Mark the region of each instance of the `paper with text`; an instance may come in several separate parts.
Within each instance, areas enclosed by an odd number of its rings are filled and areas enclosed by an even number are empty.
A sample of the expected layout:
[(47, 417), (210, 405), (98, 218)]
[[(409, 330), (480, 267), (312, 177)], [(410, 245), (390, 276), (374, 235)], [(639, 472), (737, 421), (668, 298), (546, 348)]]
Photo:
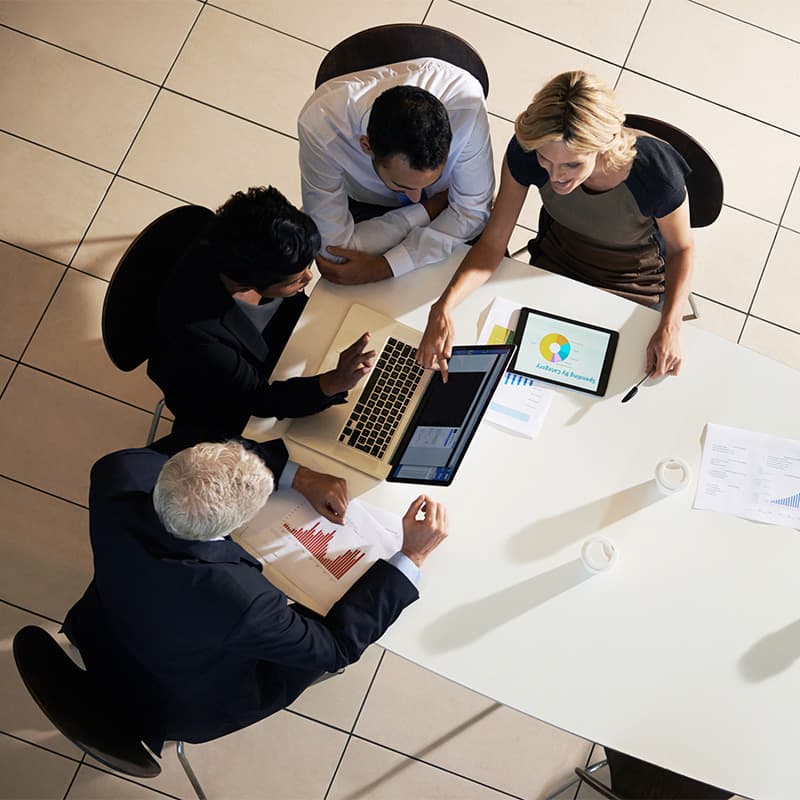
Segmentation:
[[(536, 437), (540, 431), (555, 392), (531, 378), (507, 372), (501, 379), (484, 418), (492, 423), (530, 438)], [(497, 296), (491, 305), (478, 339), (479, 344), (503, 344), (512, 343), (519, 316), (520, 304)]]
[(707, 429), (694, 508), (719, 511), (762, 522), (796, 528), (800, 527), (800, 441), (709, 423)]

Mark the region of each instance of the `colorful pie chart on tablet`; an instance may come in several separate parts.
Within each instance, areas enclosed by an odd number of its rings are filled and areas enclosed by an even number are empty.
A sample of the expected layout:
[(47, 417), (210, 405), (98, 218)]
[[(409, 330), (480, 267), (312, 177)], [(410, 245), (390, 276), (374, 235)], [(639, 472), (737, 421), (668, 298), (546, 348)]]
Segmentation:
[(563, 335), (556, 333), (551, 333), (546, 335), (540, 340), (539, 347), (541, 355), (548, 361), (555, 363), (565, 361), (569, 355), (571, 347), (568, 339)]

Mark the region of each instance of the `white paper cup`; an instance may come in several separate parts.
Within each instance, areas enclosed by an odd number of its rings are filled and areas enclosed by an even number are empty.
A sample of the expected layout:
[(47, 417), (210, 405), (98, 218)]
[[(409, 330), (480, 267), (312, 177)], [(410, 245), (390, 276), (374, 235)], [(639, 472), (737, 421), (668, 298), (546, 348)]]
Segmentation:
[(678, 492), (684, 489), (689, 485), (691, 478), (691, 470), (687, 462), (681, 458), (673, 457), (669, 457), (660, 461), (657, 465), (655, 471), (655, 477), (657, 485), (661, 493), (665, 495), (670, 495)]
[(617, 557), (617, 551), (613, 543), (605, 537), (601, 536), (594, 536), (586, 540), (582, 545), (580, 554), (582, 561), (588, 570), (595, 573), (607, 571), (616, 563)]

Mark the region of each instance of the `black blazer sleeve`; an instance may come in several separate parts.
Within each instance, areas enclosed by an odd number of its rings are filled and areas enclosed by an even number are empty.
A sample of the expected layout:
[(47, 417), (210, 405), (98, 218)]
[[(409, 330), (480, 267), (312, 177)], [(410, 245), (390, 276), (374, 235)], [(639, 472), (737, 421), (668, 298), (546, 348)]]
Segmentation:
[(369, 644), (377, 640), (396, 619), (404, 608), (418, 598), (417, 589), (400, 571), (385, 561), (378, 560), (331, 609), (325, 618), (305, 609), (286, 605), (284, 595), (274, 591), (261, 593), (253, 602), (228, 637), (225, 646), (248, 656), (288, 667), (333, 672), (357, 660)]

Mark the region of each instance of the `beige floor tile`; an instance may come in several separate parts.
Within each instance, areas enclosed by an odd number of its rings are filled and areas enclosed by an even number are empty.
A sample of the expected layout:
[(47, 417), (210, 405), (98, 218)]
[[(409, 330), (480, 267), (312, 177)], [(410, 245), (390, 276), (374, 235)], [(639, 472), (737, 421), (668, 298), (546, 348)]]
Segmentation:
[[(796, 133), (800, 133), (800, 105), (785, 100), (796, 95), (797, 44), (720, 14), (688, 0), (652, 0), (627, 64), (633, 70)], [(676, 58), (673, 44), (679, 40), (681, 57)]]
[(167, 92), (160, 95), (121, 171), (123, 175), (186, 200), (215, 208), (220, 205), (234, 192), (255, 185), (275, 185), (294, 203), (300, 205), (300, 188), (297, 141), (179, 96)]
[[(800, 160), (800, 139), (792, 135), (653, 80), (625, 71), (617, 88), (617, 95), (623, 108), (627, 112), (651, 116), (665, 120), (684, 130), (698, 140), (714, 158), (723, 176), (726, 204), (776, 222), (780, 219)], [(758, 150), (759, 167), (754, 169), (752, 160), (747, 155), (755, 145)]]
[(431, 0), (354, 0), (345, 4), (334, 4), (324, 0), (303, 0), (302, 7), (290, 3), (270, 2), (266, 3), (261, 0), (216, 0), (214, 4), (230, 10), (275, 29), (330, 49), (337, 43), (358, 31), (382, 24), (408, 22), (421, 23)]
[(169, 88), (295, 137), (297, 118), (305, 101), (312, 93), (318, 64), (326, 54), (325, 50), (212, 7), (206, 6), (166, 83)]
[(351, 730), (368, 690), (383, 651), (379, 646), (373, 645), (367, 649), (358, 662), (347, 667), (343, 674), (329, 679), (307, 689), (290, 708), (299, 713), (345, 730)]
[(106, 169), (116, 169), (155, 96), (156, 88), (148, 84), (29, 37), (0, 27), (0, 70), (6, 75), (14, 75), (14, 80), (4, 80), (0, 86), (0, 102), (3, 108), (3, 129)]
[(78, 767), (78, 762), (0, 734), (0, 792), (0, 796), (6, 800), (53, 800), (63, 797)]
[(328, 800), (418, 800), (499, 800), (507, 795), (428, 765), (403, 756), (359, 739), (351, 739), (328, 796)]
[(12, 246), (0, 243), (0, 285), (4, 286), (0, 300), (0, 353), (18, 359), (35, 329), (64, 271), (63, 266)]
[[(508, 249), (511, 256), (525, 263), (529, 263), (530, 256), (527, 250), (527, 246), (530, 240), (535, 237), (535, 232), (526, 228), (519, 226), (515, 227), (508, 245)], [(524, 251), (519, 253), (520, 249)]]
[(200, 8), (196, 0), (171, 0), (167, 3), (156, 0), (116, 0), (112, 3), (101, 0), (72, 0), (68, 3), (58, 0), (0, 0), (0, 22), (109, 65), (157, 83), (162, 81)]
[(534, 32), (618, 64), (622, 64), (635, 37), (638, 25), (647, 6), (647, 0), (612, 0), (603, 4), (603, 12), (598, 14), (595, 0), (579, 0), (565, 4), (537, 3), (521, 3), (516, 0), (466, 0), (465, 5)]
[[(502, 171), (502, 165), (507, 147), (514, 133), (514, 127), (513, 123), (490, 114), (489, 118), (491, 141), (492, 141), (496, 186), (496, 192), (499, 191)], [(539, 215), (542, 204), (538, 188), (532, 185), (529, 190), (519, 217), (519, 222), (524, 226), (534, 229), (538, 228)]]
[(72, 266), (106, 280), (110, 279), (121, 257), (130, 243), (149, 223), (168, 210), (183, 203), (157, 191), (143, 187), (124, 179), (115, 179), (73, 261)]
[(62, 620), (68, 610), (81, 596), (92, 577), (93, 571), (88, 529), (88, 514), (84, 509), (9, 480), (0, 478), (0, 505), (4, 510), (4, 557), (0, 563), (0, 598), (53, 619)]
[(779, 0), (778, 2), (756, 3), (751, 0), (703, 0), (702, 4), (706, 6), (782, 35), (800, 41), (800, 5), (791, 1)]
[(800, 234), (784, 229), (780, 229), (768, 261), (751, 310), (753, 314), (761, 318), (800, 332), (800, 306), (797, 301), (798, 295), (798, 271), (800, 267), (798, 260), (798, 253), (800, 246)]
[[(65, 800), (121, 800), (156, 800), (165, 796), (149, 786), (150, 782), (140, 783), (100, 770), (89, 764), (83, 764), (80, 768), (77, 776)], [(184, 796), (189, 797), (188, 793)]]
[(699, 313), (698, 319), (687, 322), (686, 326), (699, 327), (736, 343), (745, 321), (745, 314), (701, 297), (694, 296)]
[(795, 368), (800, 370), (800, 334), (781, 328), (759, 319), (752, 317), (748, 317), (741, 339), (742, 345)]
[(101, 327), (102, 308), (108, 284), (101, 279), (69, 269), (24, 356), (24, 362), (145, 409), (152, 409), (161, 397), (161, 392), (147, 377), (144, 364), (132, 372), (123, 372), (116, 368), (108, 357), (102, 340)]
[[(587, 742), (485, 698), (387, 652), (355, 729), (356, 734), (520, 797), (537, 798), (548, 789), (558, 787), (569, 775), (574, 766), (588, 755), (589, 746)], [(426, 725), (418, 725), (415, 721), (425, 718)]]
[[(619, 68), (584, 54), (481, 14), (443, 0), (436, 0), (426, 18), (426, 23), (447, 29), (463, 37), (477, 49), (486, 64), (490, 79), (488, 106), (492, 112), (511, 121), (527, 107), (536, 91), (553, 76), (567, 70), (584, 69), (593, 72), (612, 85), (619, 74)], [(517, 54), (509, 59), (509, 53)]]
[(711, 226), (693, 230), (696, 246), (695, 270), (692, 289), (706, 297), (744, 311), (748, 309), (765, 264), (776, 229), (775, 225), (724, 206), (720, 217)]
[[(347, 734), (287, 712), (280, 712), (250, 727), (205, 744), (198, 745), (186, 744), (186, 753), (208, 798), (234, 798), (238, 800), (263, 800), (268, 797), (283, 800), (306, 800), (323, 797), (347, 740)], [(177, 758), (173, 743), (167, 743), (162, 754), (162, 773), (158, 777), (139, 783), (187, 800), (194, 800), (195, 796)], [(87, 759), (87, 763), (97, 765), (93, 759)]]
[(797, 232), (800, 232), (800, 180), (798, 180), (791, 195), (783, 218), (781, 222), (782, 226), (792, 229)]
[(1, 394), (14, 368), (15, 364), (13, 360), (0, 356), (0, 394)]
[[(12, 653), (12, 640), (17, 631), (27, 625), (36, 625), (55, 635), (60, 625), (0, 602), (0, 730), (25, 740), (73, 758), (80, 758), (80, 751), (55, 730), (27, 692), (16, 669)], [(67, 641), (62, 637), (58, 637), (63, 644)], [(5, 771), (0, 766), (0, 777)], [(8, 737), (2, 737), (3, 742)]]
[(4, 190), (0, 196), (0, 238), (66, 263), (72, 256), (111, 179), (109, 174), (11, 136), (0, 133), (0, 173), (3, 177)]
[(118, 449), (141, 446), (145, 440), (149, 424), (150, 414), (24, 366), (19, 366), (0, 400), (0, 438), (4, 443), (0, 456), (0, 473), (80, 504), (87, 504), (90, 466), (101, 456)]

